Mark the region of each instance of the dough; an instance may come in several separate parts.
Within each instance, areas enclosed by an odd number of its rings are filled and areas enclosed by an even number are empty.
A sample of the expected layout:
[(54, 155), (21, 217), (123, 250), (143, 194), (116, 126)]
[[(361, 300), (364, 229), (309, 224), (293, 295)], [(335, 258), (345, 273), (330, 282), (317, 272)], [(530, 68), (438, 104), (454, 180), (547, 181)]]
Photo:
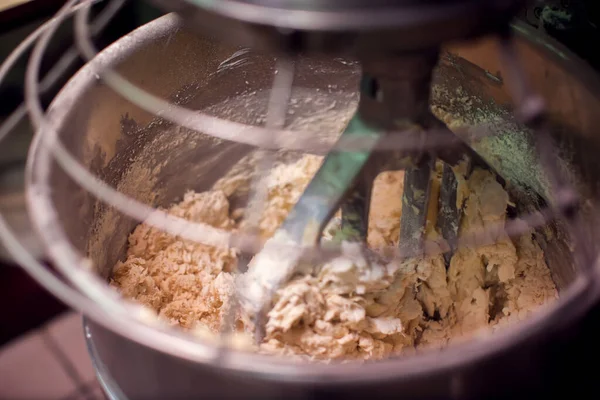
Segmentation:
[[(513, 240), (496, 229), (495, 244), (462, 246), (454, 255), (447, 270), (442, 255), (402, 262), (371, 264), (360, 258), (338, 257), (308, 273), (297, 274), (276, 293), (266, 326), (266, 336), (260, 347), (261, 352), (319, 360), (345, 359), (380, 359), (394, 354), (410, 352), (420, 347), (438, 347), (524, 319), (537, 308), (558, 297), (542, 252), (529, 233)], [(237, 260), (235, 252), (180, 240), (141, 223), (130, 236), (126, 260), (115, 265), (112, 283), (126, 297), (148, 306), (161, 318), (185, 329), (200, 329), (218, 333), (235, 287), (234, 272)], [(489, 227), (504, 223), (508, 195), (490, 172), (476, 169), (469, 179), (459, 179), (461, 197), (465, 198), (465, 213), (461, 223), (459, 235), (488, 232)], [(278, 165), (267, 178), (269, 196), (260, 224), (260, 234), (266, 238), (272, 235), (299, 197), (321, 163), (321, 157), (305, 156), (294, 163)], [(381, 173), (375, 181), (369, 222), (368, 243), (373, 248), (397, 245), (401, 212), (403, 171)], [(230, 210), (228, 198), (217, 183), (214, 190), (202, 193), (185, 193), (184, 200), (168, 209), (172, 214), (227, 230), (240, 229), (234, 217), (241, 215), (240, 210)], [(433, 186), (427, 233), (433, 242), (442, 240), (434, 228), (439, 183), (436, 179)], [(240, 312), (236, 317), (238, 331), (250, 330), (247, 316)], [(358, 252), (356, 245), (344, 243), (345, 252)]]

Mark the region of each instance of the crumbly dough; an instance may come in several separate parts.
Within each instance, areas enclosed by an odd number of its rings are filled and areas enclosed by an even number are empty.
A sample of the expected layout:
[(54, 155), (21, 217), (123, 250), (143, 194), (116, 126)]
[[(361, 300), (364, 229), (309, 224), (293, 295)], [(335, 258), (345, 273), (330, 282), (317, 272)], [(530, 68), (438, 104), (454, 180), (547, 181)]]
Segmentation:
[[(465, 196), (465, 213), (461, 223), (460, 235), (495, 232), (495, 244), (462, 246), (454, 255), (447, 270), (442, 256), (387, 263), (368, 263), (359, 256), (351, 258), (341, 256), (307, 273), (297, 274), (276, 293), (266, 326), (266, 336), (258, 351), (319, 360), (344, 359), (378, 359), (424, 346), (437, 347), (526, 318), (531, 312), (558, 297), (542, 252), (529, 233), (512, 241), (501, 229), (485, 229), (504, 224), (508, 195), (490, 172), (476, 169), (468, 180), (459, 178), (459, 192)], [(236, 252), (184, 241), (141, 223), (130, 236), (126, 260), (115, 265), (112, 282), (126, 298), (133, 299), (151, 308), (163, 319), (186, 329), (200, 328), (218, 333), (235, 287), (234, 271), (237, 261)], [(299, 197), (321, 163), (321, 157), (305, 156), (294, 163), (278, 165), (267, 178), (268, 202), (260, 222), (260, 232), (266, 239), (272, 235)], [(401, 212), (403, 171), (381, 173), (375, 181), (369, 225), (368, 243), (373, 248), (397, 245)], [(172, 214), (227, 230), (240, 229), (235, 219), (241, 210), (230, 210), (227, 196), (217, 185), (214, 190), (202, 193), (186, 193), (182, 202), (168, 209)], [(434, 227), (439, 183), (436, 179), (433, 186), (427, 233), (432, 242), (441, 240)], [(237, 314), (237, 330), (242, 331), (248, 328), (247, 316)], [(345, 253), (359, 253), (355, 245), (344, 243)]]

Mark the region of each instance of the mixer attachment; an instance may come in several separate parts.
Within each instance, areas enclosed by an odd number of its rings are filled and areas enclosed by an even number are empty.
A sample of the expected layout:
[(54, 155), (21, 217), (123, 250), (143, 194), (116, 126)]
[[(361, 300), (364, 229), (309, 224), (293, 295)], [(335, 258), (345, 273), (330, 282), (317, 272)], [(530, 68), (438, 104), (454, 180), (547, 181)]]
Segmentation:
[[(359, 245), (361, 254), (368, 262), (375, 263), (383, 260), (383, 255), (366, 248), (371, 193), (376, 176), (383, 171), (405, 170), (400, 233), (397, 256), (400, 261), (425, 256), (425, 240), (432, 176), (437, 158), (443, 162), (442, 185), (439, 201), (439, 215), (437, 227), (446, 242), (444, 257), (448, 268), (452, 253), (456, 246), (463, 204), (458, 204), (456, 168), (465, 163), (467, 176), (474, 165), (491, 169), (475, 152), (457, 137), (429, 111), (429, 97), (432, 74), (438, 58), (438, 50), (363, 61), (363, 74), (360, 85), (360, 100), (357, 111), (338, 140), (363, 139), (368, 145), (358, 151), (334, 150), (328, 153), (316, 174), (276, 233), (250, 263), (247, 276), (241, 278), (242, 286), (241, 300), (244, 307), (255, 317), (256, 338), (259, 342), (263, 339), (265, 317), (275, 291), (310, 263), (306, 263), (301, 248), (319, 246), (324, 230), (341, 207), (341, 229), (334, 234), (334, 241)], [(376, 148), (383, 138), (391, 135), (407, 146), (407, 150), (384, 151)], [(455, 144), (441, 151), (428, 148), (430, 130), (439, 131), (444, 142)], [(281, 253), (281, 244), (295, 244), (298, 249)]]

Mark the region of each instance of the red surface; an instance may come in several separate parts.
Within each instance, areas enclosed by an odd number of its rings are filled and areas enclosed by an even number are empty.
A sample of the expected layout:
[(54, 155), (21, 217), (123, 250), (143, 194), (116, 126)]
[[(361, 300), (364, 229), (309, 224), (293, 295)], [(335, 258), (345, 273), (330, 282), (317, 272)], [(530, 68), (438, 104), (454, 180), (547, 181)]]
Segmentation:
[(57, 300), (31, 278), (20, 268), (0, 263), (0, 346), (8, 341), (42, 325), (68, 308)]

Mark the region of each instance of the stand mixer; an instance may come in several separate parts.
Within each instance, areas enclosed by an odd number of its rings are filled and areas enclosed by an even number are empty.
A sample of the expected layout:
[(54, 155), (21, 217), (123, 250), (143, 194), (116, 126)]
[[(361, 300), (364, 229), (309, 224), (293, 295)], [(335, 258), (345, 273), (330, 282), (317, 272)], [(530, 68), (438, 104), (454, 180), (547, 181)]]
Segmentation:
[[(594, 128), (598, 123), (595, 77), (574, 60), (573, 70), (563, 65), (567, 52), (532, 35), (530, 30), (508, 26), (521, 1), (347, 1), (343, 2), (155, 1), (176, 13), (139, 29), (96, 57), (87, 20), (90, 2), (69, 1), (53, 22), (58, 24), (74, 12), (78, 50), (91, 61), (62, 91), (46, 114), (36, 101), (40, 58), (55, 25), (49, 22), (32, 54), (27, 89), (28, 111), (39, 132), (31, 148), (28, 181), (29, 211), (63, 280), (58, 279), (29, 257), (0, 218), (0, 232), (17, 260), (58, 297), (85, 314), (86, 339), (100, 380), (113, 398), (253, 397), (258, 398), (362, 398), (375, 395), (414, 398), (478, 398), (504, 394), (521, 387), (550, 390), (570, 372), (552, 362), (565, 341), (561, 334), (578, 329), (577, 320), (599, 297), (595, 261), (594, 199), (582, 201), (576, 181), (565, 179), (553, 139), (548, 132), (543, 103), (533, 92), (541, 89), (552, 112), (565, 105), (552, 90), (556, 81), (578, 95), (567, 98), (579, 111), (558, 114), (581, 130), (576, 155), (581, 162), (584, 183), (594, 186), (600, 174), (595, 165)], [(518, 119), (533, 129), (536, 154), (550, 184), (540, 198), (518, 204), (520, 220), (508, 220), (504, 230), (511, 237), (535, 230), (560, 293), (560, 299), (533, 317), (497, 333), (442, 350), (366, 363), (303, 364), (232, 348), (228, 342), (202, 340), (148, 318), (147, 310), (126, 301), (107, 285), (114, 265), (122, 258), (129, 234), (140, 221), (180, 238), (241, 251), (240, 271), (254, 255), (239, 294), (240, 305), (254, 316), (257, 340), (264, 334), (264, 318), (272, 295), (306, 260), (315, 263), (344, 253), (344, 242), (360, 249), (360, 256), (373, 263), (390, 258), (404, 259), (444, 253), (447, 258), (462, 246), (494, 241), (494, 228), (457, 239), (462, 210), (457, 201), (454, 168), (497, 170), (499, 181), (508, 186), (515, 180), (508, 157), (491, 160), (490, 151), (475, 151), (429, 112), (431, 78), (434, 73), (451, 89), (453, 84), (477, 87), (468, 95), (492, 98), (502, 110), (511, 91)], [(272, 149), (326, 155), (323, 165), (275, 237), (263, 245), (255, 231), (266, 188), (259, 178), (252, 181), (243, 232), (229, 232), (176, 218), (158, 208), (174, 203), (186, 189), (204, 190), (252, 149), (259, 155), (257, 177), (273, 163)], [(328, 143), (285, 128), (286, 109), (292, 102), (294, 80), (321, 77), (315, 88), (349, 81), (361, 89), (358, 110), (342, 135)], [(364, 246), (373, 177), (382, 171), (406, 169), (400, 246), (379, 253)], [(249, 104), (251, 118), (230, 122), (227, 114), (208, 115), (206, 104), (237, 97), (239, 84), (268, 89), (265, 127), (254, 122), (262, 114)], [(259, 54), (248, 75), (233, 73), (221, 82), (212, 73), (241, 49), (222, 46), (221, 40), (277, 53), (276, 59)], [(435, 163), (442, 178), (438, 226), (445, 243), (432, 245), (423, 235), (429, 192)], [(486, 42), (473, 53), (463, 49), (450, 57), (444, 54), (446, 42), (497, 34), (500, 47)], [(323, 229), (340, 207), (342, 230), (332, 243), (320, 240)], [(143, 159), (145, 170), (158, 172), (122, 185), (136, 160)], [(360, 60), (362, 70), (331, 60), (340, 55)], [(187, 89), (200, 98), (197, 104), (173, 100), (186, 97)], [(303, 61), (304, 54), (325, 54), (325, 61)], [(217, 44), (191, 32), (217, 34)], [(226, 93), (213, 92), (203, 81), (215, 84)], [(529, 64), (517, 61), (517, 46)], [(498, 120), (515, 122), (508, 111)], [(491, 59), (498, 49), (503, 63)], [(269, 268), (271, 257), (277, 260), (276, 268)], [(565, 231), (553, 224), (564, 221)], [(231, 316), (224, 330), (232, 329)]]

